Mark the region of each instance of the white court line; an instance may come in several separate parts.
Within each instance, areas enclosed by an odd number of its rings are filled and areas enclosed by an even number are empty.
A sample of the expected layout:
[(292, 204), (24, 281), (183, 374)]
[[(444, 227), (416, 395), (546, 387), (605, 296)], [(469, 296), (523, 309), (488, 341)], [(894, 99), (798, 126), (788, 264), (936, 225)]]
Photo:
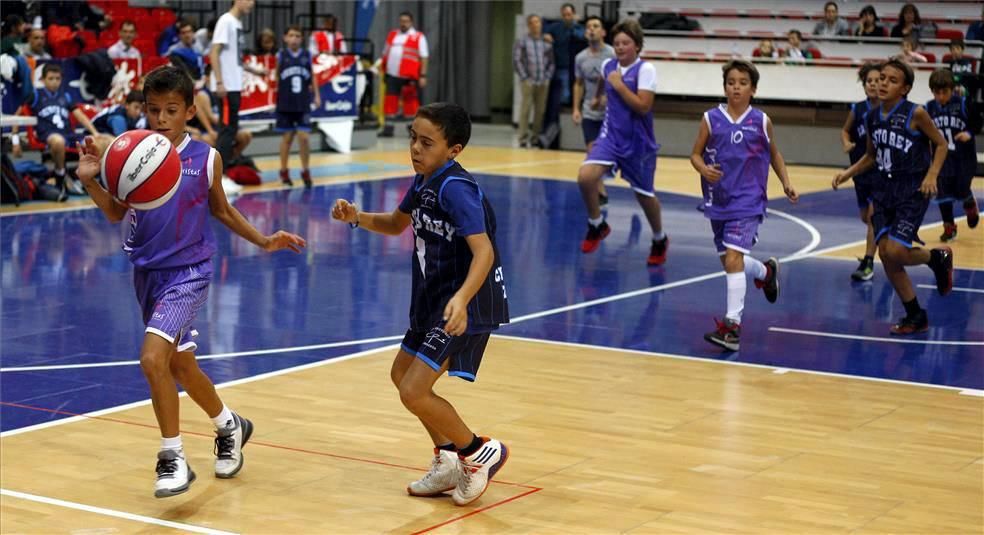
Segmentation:
[[(296, 366), (230, 381), (214, 385), (216, 389), (220, 389), (256, 381), (285, 374), (314, 368), (363, 357), (382, 351), (398, 348), (400, 344), (393, 344), (377, 348), (306, 364)], [(79, 415), (16, 429), (0, 432), (0, 439), (24, 433), (62, 425), (73, 422), (85, 420), (134, 408), (151, 404), (151, 399), (140, 401), (90, 412)], [(178, 396), (187, 396), (187, 392), (181, 391)]]
[(498, 334), (492, 334), (494, 338), (538, 343), (613, 352), (696, 362), (770, 370), (776, 374), (783, 375), (794, 373), (832, 377), (836, 378), (894, 384), (915, 387), (953, 391), (963, 395), (978, 396), (984, 397), (984, 390), (980, 390), (927, 383), (915, 382), (821, 371), (792, 368), (785, 368), (767, 365), (736, 361), (722, 360), (706, 357), (699, 357), (661, 352), (655, 352), (559, 341)]
[[(966, 292), (971, 293), (977, 293), (984, 294), (984, 290), (980, 289), (960, 287), (956, 287), (952, 287), (952, 291)], [(917, 287), (922, 288), (935, 290), (937, 289), (935, 285), (922, 284), (918, 284)]]
[[(250, 356), (304, 351), (383, 342), (389, 342), (402, 339), (403, 335), (390, 336), (340, 342), (272, 349), (266, 349), (196, 356), (196, 360), (214, 360)], [(129, 360), (125, 361), (117, 361), (93, 363), (57, 365), (43, 365), (0, 368), (0, 373), (75, 369), (111, 367), (135, 365), (139, 365), (140, 360)]]
[(51, 498), (4, 489), (0, 489), (0, 495), (83, 511), (91, 513), (176, 529), (187, 532), (215, 535), (234, 535), (236, 533), (170, 521), (130, 513)]
[(904, 344), (938, 345), (955, 346), (984, 346), (984, 341), (955, 341), (933, 340), (921, 340), (897, 338), (876, 337), (816, 331), (784, 328), (780, 327), (769, 327), (768, 331), (812, 336), (843, 339), (858, 340)]
[(803, 227), (810, 233), (811, 237), (810, 243), (791, 255), (787, 256), (785, 261), (789, 261), (801, 257), (805, 256), (816, 248), (821, 243), (821, 234), (813, 225), (802, 219), (782, 211), (767, 208), (767, 212), (791, 221)]

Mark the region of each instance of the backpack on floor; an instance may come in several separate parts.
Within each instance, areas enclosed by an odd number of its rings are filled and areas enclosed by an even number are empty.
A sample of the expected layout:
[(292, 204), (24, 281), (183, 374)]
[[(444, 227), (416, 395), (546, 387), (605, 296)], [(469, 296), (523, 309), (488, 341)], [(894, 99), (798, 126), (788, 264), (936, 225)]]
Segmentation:
[(2, 173), (2, 179), (0, 179), (0, 203), (6, 204), (11, 203), (18, 205), (22, 202), (34, 199), (37, 189), (32, 179), (28, 176), (22, 175), (16, 171), (13, 163), (10, 159), (7, 154), (3, 154), (0, 160), (0, 173)]

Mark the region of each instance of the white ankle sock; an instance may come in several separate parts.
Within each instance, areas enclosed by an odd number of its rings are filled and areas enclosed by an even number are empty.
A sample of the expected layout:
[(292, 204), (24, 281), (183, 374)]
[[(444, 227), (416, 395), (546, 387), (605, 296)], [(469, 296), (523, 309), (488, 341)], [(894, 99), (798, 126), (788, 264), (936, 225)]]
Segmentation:
[(60, 169), (55, 169), (54, 172), (55, 176), (61, 177), (65, 175), (66, 171), (65, 167)]
[(764, 263), (749, 255), (744, 255), (744, 273), (750, 276), (754, 279), (765, 280), (767, 273), (767, 268)]
[(161, 450), (169, 450), (180, 451), (183, 449), (182, 444), (182, 440), (180, 434), (174, 437), (161, 437)]
[(598, 227), (604, 220), (604, 216), (602, 216), (597, 218), (593, 219), (589, 217), (588, 220), (591, 225), (595, 227)]
[(665, 234), (662, 230), (658, 232), (659, 233), (654, 232), (653, 237), (653, 241), (658, 242), (662, 241), (666, 236)]
[(233, 418), (232, 411), (228, 407), (223, 404), (222, 411), (215, 417), (211, 418), (216, 428), (219, 429), (232, 426), (233, 424)]
[(746, 274), (742, 272), (740, 273), (729, 273), (726, 275), (727, 285), (727, 311), (726, 318), (736, 322), (740, 323), (743, 310), (746, 290)]

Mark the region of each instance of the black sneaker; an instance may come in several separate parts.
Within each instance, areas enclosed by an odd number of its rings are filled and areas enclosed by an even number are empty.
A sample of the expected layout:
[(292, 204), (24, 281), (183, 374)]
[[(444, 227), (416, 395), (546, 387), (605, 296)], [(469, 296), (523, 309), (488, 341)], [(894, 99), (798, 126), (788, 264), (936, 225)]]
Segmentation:
[(741, 330), (740, 324), (726, 317), (723, 321), (715, 321), (717, 327), (716, 330), (705, 334), (704, 339), (709, 342), (730, 351), (739, 351), (740, 332)]
[(928, 329), (928, 317), (925, 310), (921, 310), (913, 315), (904, 317), (891, 327), (890, 334), (902, 336), (926, 332)]
[(967, 219), (968, 226), (971, 228), (975, 228), (978, 224), (980, 219), (978, 205), (975, 197), (972, 196), (963, 202), (963, 206)]
[(931, 258), (928, 266), (933, 270), (936, 280), (937, 289), (940, 295), (947, 295), (952, 289), (953, 255), (951, 247), (940, 247), (931, 250)]
[(873, 277), (873, 260), (869, 261), (867, 258), (862, 258), (856, 271), (852, 273), (851, 278), (856, 281), (870, 281)]
[(663, 265), (666, 261), (668, 246), (668, 235), (665, 235), (663, 239), (659, 241), (653, 240), (651, 243), (651, 250), (647, 260), (647, 265), (652, 266)]
[(779, 295), (779, 265), (778, 261), (775, 257), (771, 257), (765, 263), (767, 270), (766, 278), (763, 280), (755, 279), (754, 283), (757, 288), (762, 289), (767, 299), (771, 303), (775, 303)]
[(581, 249), (583, 253), (591, 253), (598, 249), (602, 240), (610, 234), (611, 229), (605, 220), (600, 225), (596, 226), (588, 224), (588, 229), (585, 237), (581, 245)]

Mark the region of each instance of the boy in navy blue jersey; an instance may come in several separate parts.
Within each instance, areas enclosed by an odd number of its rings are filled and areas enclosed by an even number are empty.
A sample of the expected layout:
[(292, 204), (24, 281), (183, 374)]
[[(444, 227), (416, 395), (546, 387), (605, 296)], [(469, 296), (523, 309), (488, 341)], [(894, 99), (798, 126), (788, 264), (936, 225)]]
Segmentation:
[(287, 166), (288, 162), (288, 153), (296, 133), (298, 140), (302, 165), (302, 179), (306, 187), (311, 187), (312, 183), (309, 168), (309, 133), (311, 129), (310, 117), (312, 101), (317, 108), (321, 105), (320, 95), (313, 73), (311, 56), (309, 50), (301, 48), (302, 34), (298, 26), (290, 26), (285, 33), (284, 41), (287, 46), (278, 53), (277, 70), (278, 84), (275, 131), (283, 133), (280, 149), (280, 158), (281, 164), (280, 177), (282, 182), (289, 186), (293, 185)]
[(979, 115), (968, 109), (973, 105), (966, 98), (955, 94), (956, 83), (952, 71), (945, 69), (936, 69), (929, 78), (929, 85), (935, 99), (926, 103), (926, 109), (936, 126), (943, 134), (947, 143), (948, 154), (939, 176), (937, 201), (944, 224), (944, 230), (939, 239), (943, 242), (949, 242), (957, 238), (957, 229), (954, 218), (953, 201), (962, 201), (969, 228), (975, 228), (979, 221), (978, 205), (971, 189), (971, 184), (976, 167), (976, 152), (974, 138), (974, 133), (980, 130)]
[[(862, 158), (867, 149), (865, 123), (865, 116), (870, 110), (878, 107), (878, 82), (881, 63), (868, 62), (859, 69), (858, 76), (865, 90), (866, 99), (853, 104), (841, 133), (841, 139), (844, 152), (848, 153), (852, 165)], [(878, 171), (873, 169), (854, 177), (854, 185), (861, 221), (865, 223), (867, 228), (865, 254), (858, 267), (852, 275), (852, 279), (858, 281), (869, 281), (873, 276), (873, 262), (875, 250), (874, 234), (870, 219), (872, 211), (871, 197), (874, 184), (878, 177)]]
[[(101, 136), (87, 116), (77, 108), (71, 96), (62, 87), (62, 69), (58, 63), (45, 63), (42, 68), (42, 77), (43, 87), (36, 88), (30, 106), (30, 112), (37, 120), (35, 131), (37, 139), (46, 144), (54, 164), (54, 177), (58, 187), (64, 191), (78, 195), (84, 195), (85, 191), (79, 183), (66, 175), (65, 163), (66, 157), (66, 147), (75, 147), (85, 136), (75, 132), (70, 123), (70, 116), (101, 142), (108, 143), (113, 138)], [(16, 141), (13, 147), (14, 156), (20, 157), (21, 153), (20, 145)]]
[[(914, 242), (922, 243), (917, 234), (931, 198), (937, 191), (937, 179), (947, 154), (947, 142), (924, 108), (906, 99), (914, 81), (914, 73), (911, 67), (899, 59), (893, 58), (884, 64), (880, 72), (878, 94), (880, 106), (866, 115), (867, 152), (858, 162), (834, 177), (832, 184), (834, 189), (847, 180), (877, 165), (880, 177), (874, 189), (872, 222), (880, 256), (886, 275), (905, 306), (906, 315), (890, 329), (893, 335), (905, 335), (928, 331), (927, 312), (920, 307), (912, 283), (905, 270), (905, 266), (928, 265), (934, 273), (938, 292), (945, 296), (952, 288), (952, 271), (953, 255), (949, 246), (930, 250), (915, 246)], [(931, 158), (930, 143), (936, 146)]]
[(434, 496), (453, 490), (452, 499), (456, 505), (467, 505), (482, 496), (490, 480), (508, 459), (508, 448), (497, 440), (474, 435), (449, 402), (435, 394), (432, 387), (444, 372), (474, 382), (490, 333), (509, 320), (504, 277), (495, 240), (496, 221), (492, 206), (474, 178), (454, 160), (470, 139), (471, 123), (466, 110), (454, 104), (435, 103), (420, 108), (410, 128), (410, 153), (416, 175), (412, 185), (397, 209), (390, 213), (364, 213), (346, 200), (337, 200), (332, 212), (333, 218), (383, 234), (398, 235), (411, 225), (415, 236), (410, 326), (394, 361), (390, 375), (406, 408), (420, 419), (435, 445), (431, 470), (422, 478), (409, 484), (407, 492), (414, 496)]
[(91, 121), (98, 131), (107, 134), (118, 136), (127, 131), (137, 129), (145, 129), (148, 125), (143, 112), (144, 104), (144, 98), (142, 92), (138, 90), (133, 90), (128, 93), (124, 105), (114, 105), (101, 110)]

